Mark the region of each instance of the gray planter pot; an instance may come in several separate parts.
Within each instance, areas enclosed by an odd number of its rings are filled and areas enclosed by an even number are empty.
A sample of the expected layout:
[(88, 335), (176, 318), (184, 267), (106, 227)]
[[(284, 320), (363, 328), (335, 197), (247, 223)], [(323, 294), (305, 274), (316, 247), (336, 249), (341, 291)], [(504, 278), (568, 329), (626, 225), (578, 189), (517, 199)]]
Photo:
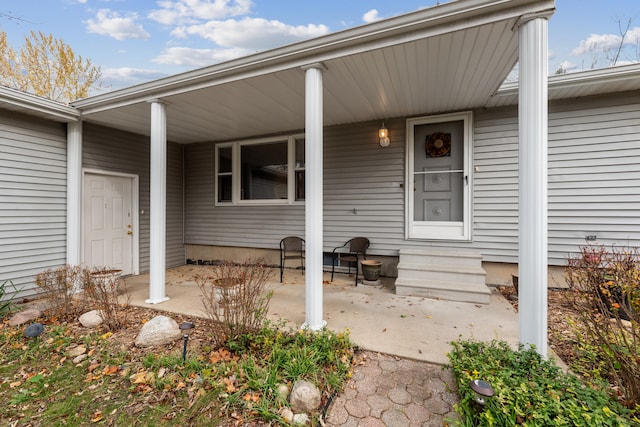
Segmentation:
[(382, 262), (375, 260), (362, 260), (361, 264), (364, 280), (371, 281), (376, 281), (379, 279), (381, 270)]

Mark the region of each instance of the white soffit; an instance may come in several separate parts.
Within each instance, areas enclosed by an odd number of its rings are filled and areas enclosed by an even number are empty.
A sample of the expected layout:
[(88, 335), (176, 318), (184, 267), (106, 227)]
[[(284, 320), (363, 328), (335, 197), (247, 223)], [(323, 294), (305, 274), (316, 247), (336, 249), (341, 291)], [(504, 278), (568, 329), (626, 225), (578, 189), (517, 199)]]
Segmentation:
[(518, 53), (518, 34), (514, 26), (520, 16), (554, 9), (554, 0), (459, 0), (438, 6), (228, 62), (75, 102), (74, 106), (81, 110), (85, 121), (148, 135), (150, 126), (150, 99), (161, 99), (167, 103), (167, 136), (170, 141), (184, 143), (227, 140), (301, 130), (304, 126), (304, 72), (300, 67), (320, 61), (326, 68), (323, 72), (324, 95), (324, 122), (326, 126), (371, 120), (463, 110), (485, 106), (515, 64)]

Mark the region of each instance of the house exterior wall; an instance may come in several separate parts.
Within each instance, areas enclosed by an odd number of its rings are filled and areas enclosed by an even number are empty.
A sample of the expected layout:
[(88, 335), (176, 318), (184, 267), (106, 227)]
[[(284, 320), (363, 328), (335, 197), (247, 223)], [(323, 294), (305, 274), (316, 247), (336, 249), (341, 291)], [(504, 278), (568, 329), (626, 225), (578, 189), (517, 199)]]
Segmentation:
[[(150, 188), (149, 176), (150, 170), (150, 146), (148, 137), (86, 123), (83, 130), (83, 168), (108, 172), (113, 172), (139, 175), (139, 228), (140, 232), (139, 243), (140, 272), (149, 272)], [(167, 268), (184, 264), (183, 222), (183, 147), (177, 144), (169, 143), (167, 149), (167, 193), (166, 262)]]
[[(386, 121), (392, 144), (386, 148), (379, 148), (376, 136), (379, 123), (370, 122), (327, 128), (324, 134), (324, 248), (327, 252), (354, 236), (367, 236), (371, 241), (371, 254), (396, 256), (399, 248), (428, 246), (478, 249), (486, 262), (518, 263), (518, 134), (517, 111), (515, 107), (474, 111), (473, 171), (473, 242), (405, 241), (405, 203), (404, 199), (406, 123), (404, 119)], [(637, 185), (640, 174), (640, 93), (632, 93), (561, 101), (550, 105), (549, 128), (549, 260), (552, 265), (563, 265), (568, 254), (586, 244), (585, 235), (595, 235), (599, 244), (639, 245), (640, 189)], [(186, 176), (185, 183), (186, 211), (185, 242), (189, 245), (277, 249), (281, 237), (304, 234), (304, 205), (256, 206), (215, 206), (214, 143), (201, 143), (185, 146)]]
[[(637, 183), (640, 178), (640, 92), (591, 97), (551, 103), (549, 110), (549, 158), (548, 162), (549, 212), (549, 262), (553, 265), (563, 265), (569, 253), (577, 251), (579, 247), (589, 244), (640, 246), (640, 187)], [(518, 185), (517, 114), (512, 108), (479, 112), (475, 115), (475, 139), (474, 166), (478, 169), (475, 173), (474, 204), (475, 210), (474, 241), (488, 260), (502, 262), (517, 262), (518, 208)], [(587, 242), (586, 235), (596, 236), (597, 241)]]
[(36, 293), (34, 278), (40, 271), (66, 264), (66, 125), (12, 112), (0, 110), (0, 283), (10, 279), (20, 291), (19, 296), (27, 296)]

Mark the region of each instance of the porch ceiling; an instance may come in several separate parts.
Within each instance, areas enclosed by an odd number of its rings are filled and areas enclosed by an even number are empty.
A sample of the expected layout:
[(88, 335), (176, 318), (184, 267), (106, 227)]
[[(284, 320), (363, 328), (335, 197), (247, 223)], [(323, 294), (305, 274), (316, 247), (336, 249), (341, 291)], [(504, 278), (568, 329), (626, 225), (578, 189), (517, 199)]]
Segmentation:
[(149, 136), (150, 124), (150, 99), (161, 99), (167, 103), (167, 139), (179, 143), (228, 140), (302, 130), (305, 122), (305, 73), (301, 67), (314, 63), (323, 63), (324, 105), (324, 126), (462, 110), (485, 106), (517, 61), (518, 47), (517, 19), (527, 14), (553, 10), (553, 0), (460, 0), (413, 13), (225, 63), (73, 103), (82, 113), (84, 120)]

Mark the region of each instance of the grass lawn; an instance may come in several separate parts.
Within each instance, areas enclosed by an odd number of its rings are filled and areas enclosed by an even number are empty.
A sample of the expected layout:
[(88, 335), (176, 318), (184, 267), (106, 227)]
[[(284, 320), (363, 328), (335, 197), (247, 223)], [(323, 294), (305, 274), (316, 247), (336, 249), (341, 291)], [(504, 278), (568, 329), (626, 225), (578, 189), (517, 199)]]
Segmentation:
[[(284, 384), (290, 388), (297, 379), (305, 379), (317, 385), (325, 400), (336, 390), (341, 389), (350, 374), (353, 349), (347, 335), (324, 331), (316, 333), (294, 331), (286, 333), (273, 325), (264, 328), (258, 333), (244, 337), (223, 347), (214, 348), (207, 331), (207, 319), (193, 319), (197, 326), (189, 340), (186, 362), (182, 358), (182, 340), (166, 346), (142, 349), (133, 346), (133, 341), (141, 323), (159, 313), (131, 307), (135, 312), (128, 328), (113, 333), (83, 328), (73, 322), (66, 323), (48, 319), (39, 319), (46, 327), (39, 338), (26, 338), (23, 327), (10, 327), (5, 321), (0, 324), (0, 402), (0, 418), (5, 426), (74, 426), (97, 425), (132, 426), (186, 426), (286, 424), (280, 415), (281, 409), (289, 404), (279, 390)], [(77, 360), (73, 350), (84, 355)], [(312, 420), (318, 418), (319, 412), (310, 415)]]

